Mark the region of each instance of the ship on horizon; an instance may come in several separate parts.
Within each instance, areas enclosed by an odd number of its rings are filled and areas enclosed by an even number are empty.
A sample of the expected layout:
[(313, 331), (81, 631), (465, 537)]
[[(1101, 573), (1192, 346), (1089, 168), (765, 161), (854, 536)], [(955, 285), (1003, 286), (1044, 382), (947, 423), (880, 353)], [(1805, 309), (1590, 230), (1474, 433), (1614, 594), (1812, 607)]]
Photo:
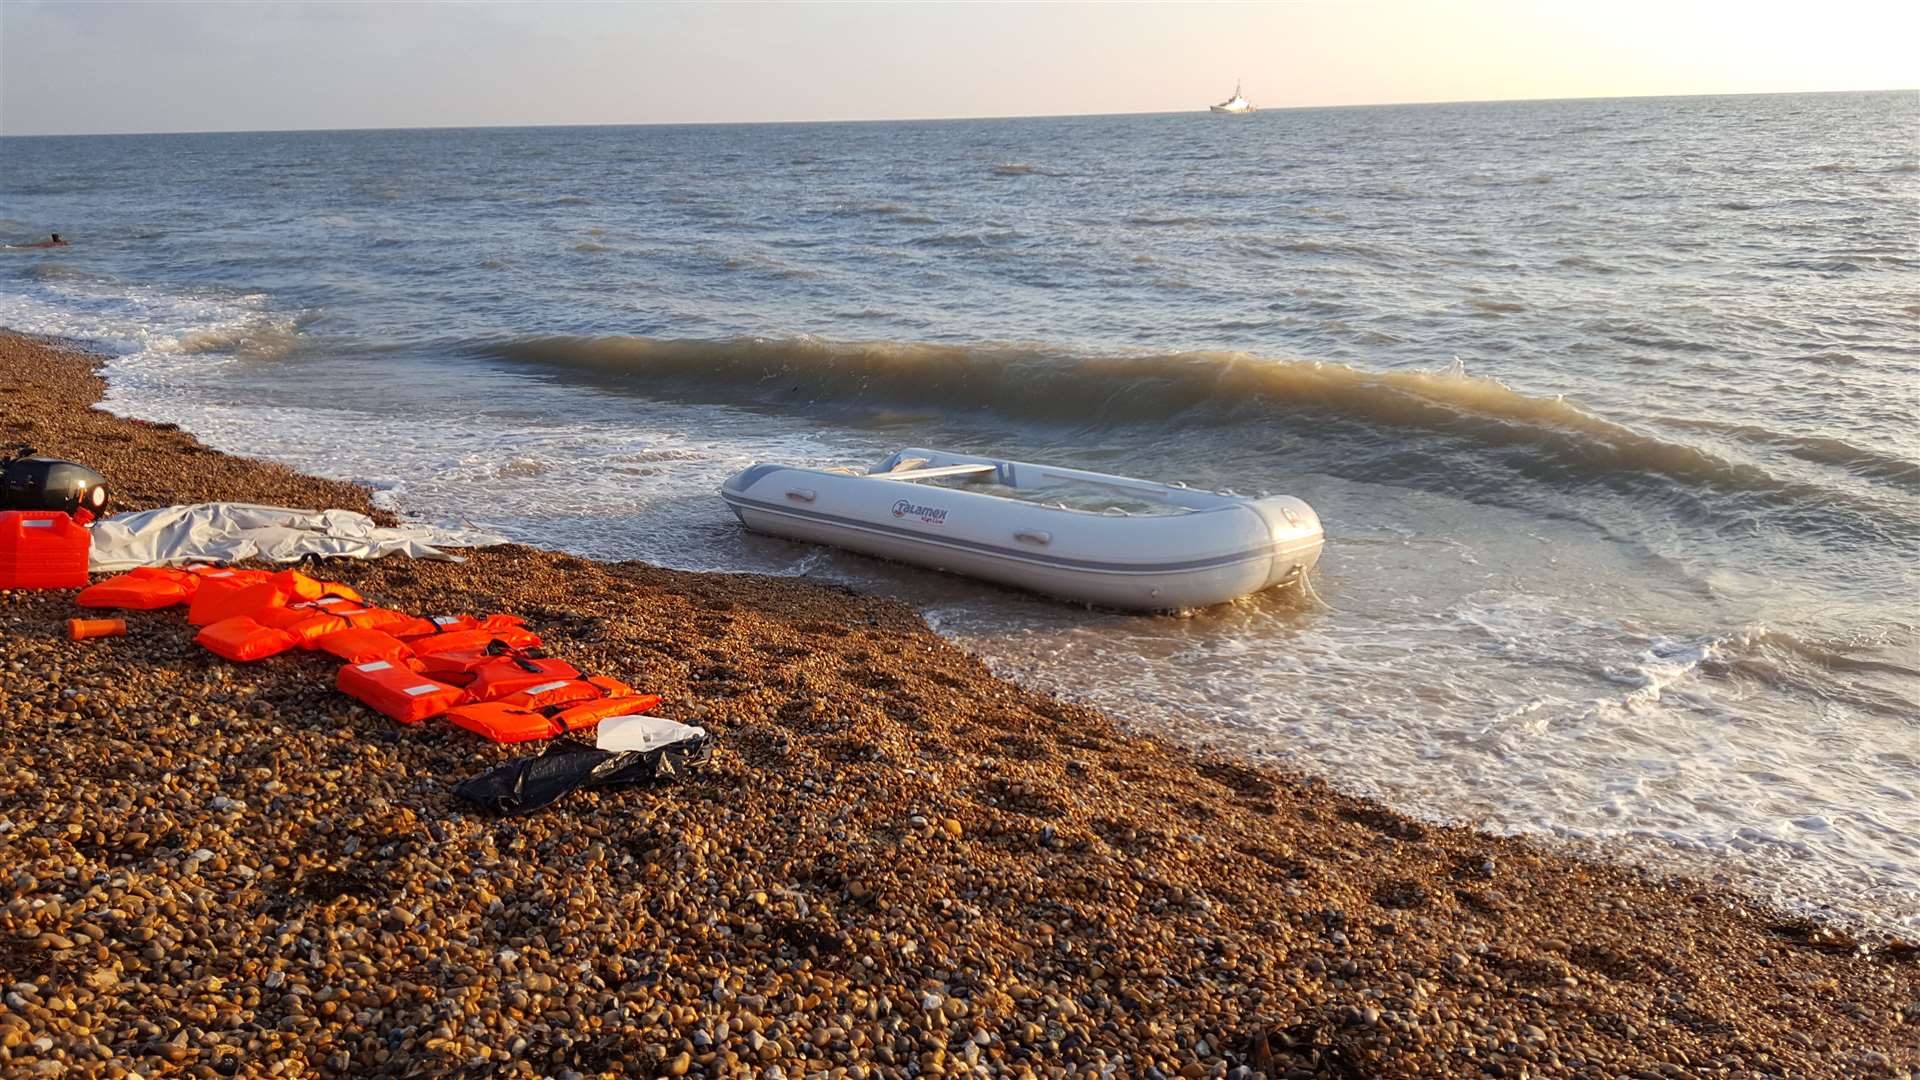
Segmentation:
[(1234, 93), (1229, 99), (1221, 103), (1210, 106), (1210, 111), (1215, 113), (1248, 114), (1255, 112), (1257, 108), (1251, 101), (1244, 97), (1241, 91), (1241, 84), (1237, 81)]

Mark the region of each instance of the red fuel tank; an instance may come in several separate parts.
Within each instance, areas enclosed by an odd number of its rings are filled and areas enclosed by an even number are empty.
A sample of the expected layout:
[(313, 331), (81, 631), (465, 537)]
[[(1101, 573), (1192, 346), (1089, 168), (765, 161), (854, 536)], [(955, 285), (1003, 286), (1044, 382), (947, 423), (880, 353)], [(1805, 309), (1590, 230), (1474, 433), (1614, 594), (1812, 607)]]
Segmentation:
[(64, 512), (56, 511), (0, 511), (0, 589), (43, 589), (80, 588), (87, 585), (91, 534)]

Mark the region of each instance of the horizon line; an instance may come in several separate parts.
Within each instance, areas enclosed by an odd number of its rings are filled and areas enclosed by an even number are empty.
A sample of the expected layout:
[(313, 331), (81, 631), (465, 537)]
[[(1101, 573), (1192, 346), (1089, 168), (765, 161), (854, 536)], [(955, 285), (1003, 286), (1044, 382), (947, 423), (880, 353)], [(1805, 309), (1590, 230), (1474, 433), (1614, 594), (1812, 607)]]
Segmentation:
[[(687, 120), (529, 123), (525, 124), (434, 124), (391, 126), (266, 128), (213, 128), (158, 131), (86, 131), (16, 134), (0, 131), (0, 139), (123, 137), (163, 137), (185, 135), (358, 133), (375, 132), (722, 126), (774, 126), (912, 123), (953, 123), (973, 121), (1067, 119), (1192, 115), (1213, 115), (1204, 107), (1190, 109), (1108, 112), (766, 120)], [(1856, 94), (1920, 93), (1920, 87), (1889, 87), (1865, 89), (1743, 91), (1664, 94), (1588, 95), (1542, 98), (1437, 99), (1314, 105), (1258, 106), (1254, 113), (1460, 105), (1514, 104), (1591, 101)]]

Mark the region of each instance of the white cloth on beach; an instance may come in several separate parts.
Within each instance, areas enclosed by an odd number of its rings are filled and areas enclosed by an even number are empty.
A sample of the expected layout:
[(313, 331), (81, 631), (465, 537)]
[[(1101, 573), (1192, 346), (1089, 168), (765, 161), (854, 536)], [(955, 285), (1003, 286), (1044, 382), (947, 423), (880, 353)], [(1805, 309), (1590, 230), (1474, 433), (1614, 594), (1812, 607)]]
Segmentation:
[(598, 749), (614, 751), (648, 751), (707, 736), (705, 729), (660, 717), (644, 715), (632, 715), (603, 719), (598, 726), (595, 745)]
[(381, 527), (365, 514), (339, 509), (312, 511), (251, 504), (218, 502), (176, 506), (112, 515), (93, 524), (90, 569), (97, 572), (197, 562), (229, 563), (255, 557), (274, 562), (294, 562), (307, 555), (371, 559), (397, 552), (411, 557), (459, 561), (440, 547), (477, 547), (504, 542), (504, 538), (477, 532), (447, 530), (421, 525)]

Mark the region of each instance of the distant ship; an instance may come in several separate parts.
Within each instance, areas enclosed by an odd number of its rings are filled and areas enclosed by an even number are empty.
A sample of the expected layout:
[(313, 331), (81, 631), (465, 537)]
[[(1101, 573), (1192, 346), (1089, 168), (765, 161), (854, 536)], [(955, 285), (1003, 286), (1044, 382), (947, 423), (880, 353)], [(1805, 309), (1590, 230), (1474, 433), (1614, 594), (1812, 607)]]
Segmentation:
[(1234, 95), (1224, 102), (1210, 106), (1210, 111), (1216, 113), (1245, 114), (1256, 112), (1256, 106), (1242, 95), (1240, 84), (1236, 83)]

